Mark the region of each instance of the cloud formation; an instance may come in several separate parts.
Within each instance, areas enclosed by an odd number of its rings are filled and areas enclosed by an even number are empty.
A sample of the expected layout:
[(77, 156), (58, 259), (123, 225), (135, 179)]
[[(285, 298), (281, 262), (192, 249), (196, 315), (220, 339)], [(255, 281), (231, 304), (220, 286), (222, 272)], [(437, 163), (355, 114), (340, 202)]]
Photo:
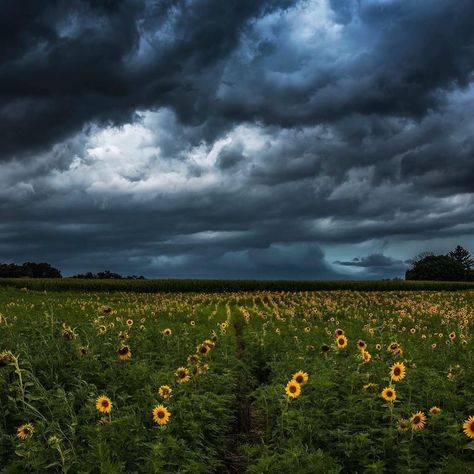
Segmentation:
[(0, 214), (0, 259), (6, 261), (49, 260), (67, 273), (104, 269), (155, 276), (259, 278), (377, 278), (402, 276), (409, 257), (421, 250), (448, 251), (456, 242), (473, 249), (474, 117), (474, 31), (470, 26), (474, 5), (471, 1), (425, 0), (417, 2), (398, 0), (210, 1), (50, 1), (40, 3), (7, 1), (0, 15), (2, 50), (0, 54)]

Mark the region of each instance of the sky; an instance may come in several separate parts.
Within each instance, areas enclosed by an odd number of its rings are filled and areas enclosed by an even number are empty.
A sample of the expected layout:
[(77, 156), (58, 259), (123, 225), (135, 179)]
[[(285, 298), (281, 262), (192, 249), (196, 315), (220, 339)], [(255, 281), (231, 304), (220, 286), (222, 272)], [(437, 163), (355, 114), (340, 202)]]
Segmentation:
[(411, 257), (425, 250), (443, 254), (460, 244), (474, 252), (474, 2), (470, 0), (62, 0), (3, 0), (0, 17), (0, 262), (48, 261), (67, 275), (107, 269), (124, 274), (140, 274), (151, 277), (302, 279), (377, 279), (403, 276)]

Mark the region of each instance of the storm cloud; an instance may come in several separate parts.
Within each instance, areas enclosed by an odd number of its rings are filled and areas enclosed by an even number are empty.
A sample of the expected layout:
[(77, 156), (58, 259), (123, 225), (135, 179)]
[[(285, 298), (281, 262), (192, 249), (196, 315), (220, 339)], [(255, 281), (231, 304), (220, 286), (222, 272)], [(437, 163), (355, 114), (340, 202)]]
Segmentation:
[(68, 274), (105, 269), (161, 277), (302, 278), (385, 278), (402, 276), (409, 258), (423, 250), (446, 252), (458, 243), (473, 250), (474, 108), (474, 3), (468, 0), (366, 0), (234, 1), (49, 0), (4, 3), (0, 15), (0, 214), (0, 261), (47, 260)]

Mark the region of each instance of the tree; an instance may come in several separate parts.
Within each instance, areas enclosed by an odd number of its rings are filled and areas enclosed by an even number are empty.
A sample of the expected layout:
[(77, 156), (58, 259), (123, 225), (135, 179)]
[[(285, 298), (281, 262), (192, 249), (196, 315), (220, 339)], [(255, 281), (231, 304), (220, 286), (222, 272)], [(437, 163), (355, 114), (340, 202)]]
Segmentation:
[(406, 280), (428, 280), (451, 281), (463, 281), (466, 277), (465, 269), (461, 263), (446, 255), (429, 255), (421, 259), (414, 261), (411, 266), (407, 271), (405, 276)]
[(470, 275), (473, 270), (474, 260), (469, 252), (461, 246), (459, 244), (455, 249), (455, 250), (448, 253), (448, 256), (458, 262), (463, 266), (466, 275)]

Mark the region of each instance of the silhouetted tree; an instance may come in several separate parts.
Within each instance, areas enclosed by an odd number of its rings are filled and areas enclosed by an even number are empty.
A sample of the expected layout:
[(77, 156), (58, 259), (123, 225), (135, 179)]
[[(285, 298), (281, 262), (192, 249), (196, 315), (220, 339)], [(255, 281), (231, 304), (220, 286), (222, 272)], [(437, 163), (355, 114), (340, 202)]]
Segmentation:
[(463, 267), (466, 275), (469, 279), (472, 275), (473, 270), (474, 260), (469, 252), (461, 246), (459, 244), (455, 249), (455, 250), (448, 253), (448, 256), (460, 263)]
[(53, 267), (48, 263), (43, 262), (43, 263), (26, 262), (21, 265), (11, 264), (0, 264), (0, 277), (5, 278), (17, 278), (21, 277), (38, 278), (62, 278), (61, 272), (57, 269)]
[(411, 267), (407, 271), (405, 276), (406, 280), (429, 280), (452, 281), (463, 281), (465, 278), (465, 271), (463, 265), (449, 256), (445, 255), (429, 255), (412, 263)]

